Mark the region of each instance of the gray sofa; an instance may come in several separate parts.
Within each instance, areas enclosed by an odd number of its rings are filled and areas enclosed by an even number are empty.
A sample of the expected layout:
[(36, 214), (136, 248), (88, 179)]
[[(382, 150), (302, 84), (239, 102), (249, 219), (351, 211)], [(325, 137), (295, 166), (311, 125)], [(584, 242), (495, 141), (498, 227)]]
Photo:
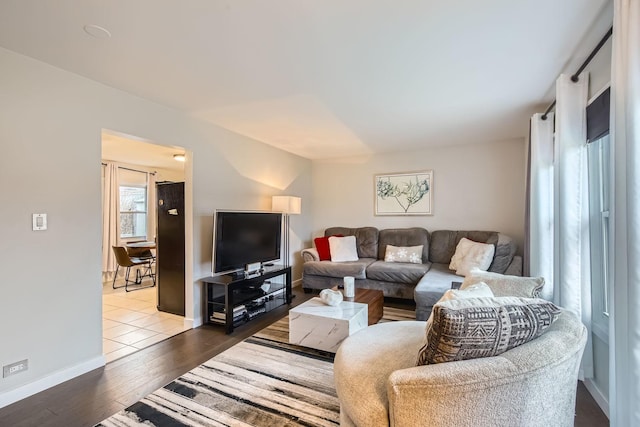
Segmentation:
[[(359, 260), (350, 262), (342, 262), (320, 261), (316, 249), (303, 249), (302, 255), (304, 262), (302, 284), (305, 291), (326, 289), (342, 284), (344, 276), (354, 276), (357, 288), (377, 289), (383, 291), (385, 297), (408, 299), (416, 299), (416, 320), (426, 320), (433, 306), (454, 281), (462, 281), (464, 277), (455, 275), (448, 267), (459, 241), (464, 237), (477, 242), (494, 244), (496, 248), (493, 261), (488, 270), (492, 272), (521, 276), (522, 258), (516, 255), (516, 246), (514, 240), (502, 233), (487, 231), (457, 231), (441, 230), (430, 233), (425, 228), (379, 229), (372, 227), (351, 228), (343, 227), (332, 227), (325, 230), (325, 236), (339, 235), (355, 236)], [(387, 245), (402, 246), (414, 246), (423, 245), (422, 264), (384, 262), (384, 258)]]

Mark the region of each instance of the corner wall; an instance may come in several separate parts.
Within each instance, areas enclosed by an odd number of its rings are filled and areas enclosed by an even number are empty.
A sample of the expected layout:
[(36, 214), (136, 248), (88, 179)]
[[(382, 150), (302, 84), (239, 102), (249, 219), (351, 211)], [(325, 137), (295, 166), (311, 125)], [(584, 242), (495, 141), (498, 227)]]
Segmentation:
[[(273, 194), (289, 194), (311, 200), (311, 162), (195, 119), (183, 113), (134, 96), (4, 49), (0, 48), (0, 139), (2, 146), (0, 161), (0, 185), (3, 201), (0, 205), (0, 257), (3, 276), (0, 303), (0, 366), (29, 358), (29, 370), (0, 380), (0, 407), (105, 364), (102, 353), (101, 212), (101, 130), (109, 129), (164, 145), (185, 147), (192, 156), (193, 217), (193, 242), (191, 246), (193, 278), (186, 295), (193, 295), (186, 310), (197, 326), (202, 320), (201, 279), (211, 273), (212, 225), (214, 209), (241, 209), (270, 210)], [(291, 222), (295, 235), (311, 234), (309, 210)], [(48, 213), (48, 231), (31, 231), (32, 213)], [(297, 265), (293, 277), (299, 277), (301, 269)]]
[[(441, 229), (464, 230), (493, 230), (502, 232), (516, 239), (521, 254), (524, 234), (525, 178), (525, 149), (524, 138), (507, 141), (427, 148), (419, 151), (389, 153), (366, 157), (313, 162), (313, 234), (306, 243), (309, 247), (314, 236), (322, 235), (324, 229), (330, 226), (345, 226), (349, 227), (370, 226), (385, 228), (419, 226), (431, 231)], [(428, 170), (434, 170), (433, 194), (434, 198), (433, 216), (374, 216), (374, 175), (382, 173), (392, 173)]]

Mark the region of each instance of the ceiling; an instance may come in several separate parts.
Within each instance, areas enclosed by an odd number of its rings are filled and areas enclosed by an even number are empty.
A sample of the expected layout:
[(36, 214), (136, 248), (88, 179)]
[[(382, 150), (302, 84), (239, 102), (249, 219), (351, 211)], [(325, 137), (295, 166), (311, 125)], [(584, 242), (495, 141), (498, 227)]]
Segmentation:
[(159, 145), (135, 139), (131, 137), (125, 136), (110, 132), (103, 131), (101, 136), (102, 146), (102, 159), (133, 165), (138, 165), (153, 168), (159, 168), (177, 171), (184, 171), (184, 163), (174, 159), (174, 155), (180, 154), (184, 155), (186, 151), (182, 148)]
[[(552, 101), (552, 84), (609, 0), (344, 0), (340, 1), (282, 0), (3, 0), (0, 4), (0, 46), (150, 100), (172, 107), (237, 133), (310, 159), (315, 159), (417, 149), (427, 146), (506, 140), (526, 135), (529, 115)], [(87, 24), (102, 26), (112, 34), (109, 38), (93, 37), (82, 29)]]

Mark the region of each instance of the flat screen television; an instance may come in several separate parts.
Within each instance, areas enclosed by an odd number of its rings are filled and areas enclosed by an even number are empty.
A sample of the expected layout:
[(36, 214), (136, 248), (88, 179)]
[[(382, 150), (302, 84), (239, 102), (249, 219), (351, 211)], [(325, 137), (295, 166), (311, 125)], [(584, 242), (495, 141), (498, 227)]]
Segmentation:
[(282, 213), (251, 211), (216, 211), (214, 217), (213, 260), (212, 265), (214, 274), (228, 273), (246, 269), (248, 264), (269, 262), (280, 259), (282, 223)]

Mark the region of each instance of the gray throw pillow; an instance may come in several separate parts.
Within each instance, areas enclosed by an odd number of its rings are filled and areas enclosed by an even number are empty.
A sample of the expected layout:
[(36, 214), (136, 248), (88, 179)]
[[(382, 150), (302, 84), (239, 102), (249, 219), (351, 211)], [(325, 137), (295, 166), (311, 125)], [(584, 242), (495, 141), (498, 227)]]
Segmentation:
[(495, 356), (532, 340), (543, 334), (551, 325), (561, 311), (557, 306), (545, 300), (514, 297), (477, 298), (443, 301), (434, 306), (431, 328), (427, 332), (427, 343), (420, 349), (417, 364), (423, 365)]

